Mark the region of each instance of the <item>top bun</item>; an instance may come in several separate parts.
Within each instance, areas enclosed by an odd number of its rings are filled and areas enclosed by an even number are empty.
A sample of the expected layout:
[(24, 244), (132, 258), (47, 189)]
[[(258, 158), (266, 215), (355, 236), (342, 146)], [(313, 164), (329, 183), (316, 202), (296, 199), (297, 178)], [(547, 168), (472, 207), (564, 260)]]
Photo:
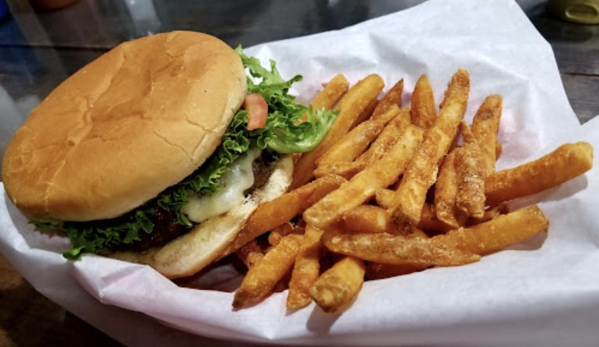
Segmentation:
[(215, 151), (234, 114), (241, 105), (246, 93), (246, 77), (241, 60), (233, 50), (217, 38), (205, 34), (181, 31), (150, 36), (123, 43), (75, 73), (55, 89), (32, 113), (13, 139), (5, 154), (2, 174), (6, 191), (13, 203), (29, 218), (44, 221), (84, 221), (114, 218), (136, 208), (192, 173)]

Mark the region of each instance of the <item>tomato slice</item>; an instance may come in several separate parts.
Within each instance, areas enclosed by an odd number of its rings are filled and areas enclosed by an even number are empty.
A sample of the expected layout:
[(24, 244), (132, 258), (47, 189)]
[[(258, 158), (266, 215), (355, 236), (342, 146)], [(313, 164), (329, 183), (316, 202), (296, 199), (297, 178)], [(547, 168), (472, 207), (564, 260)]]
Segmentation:
[(256, 93), (252, 93), (245, 96), (244, 107), (248, 112), (248, 121), (247, 130), (253, 130), (265, 127), (267, 116), (268, 110), (268, 106), (264, 99), (260, 94)]

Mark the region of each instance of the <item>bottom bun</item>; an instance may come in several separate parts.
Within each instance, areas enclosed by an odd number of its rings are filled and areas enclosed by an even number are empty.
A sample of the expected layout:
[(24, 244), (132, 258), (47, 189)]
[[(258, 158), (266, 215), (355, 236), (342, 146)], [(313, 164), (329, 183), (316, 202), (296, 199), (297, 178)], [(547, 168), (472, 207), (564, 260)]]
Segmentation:
[(293, 171), (292, 156), (286, 155), (276, 162), (271, 176), (265, 185), (246, 198), (244, 203), (232, 209), (225, 214), (209, 219), (195, 227), (188, 233), (170, 242), (164, 246), (153, 248), (143, 252), (121, 251), (103, 254), (109, 257), (130, 262), (149, 265), (168, 278), (172, 279), (182, 277), (190, 276), (196, 273), (218, 258), (242, 228), (249, 216), (257, 207), (260, 203), (272, 200), (285, 193), (290, 184)]

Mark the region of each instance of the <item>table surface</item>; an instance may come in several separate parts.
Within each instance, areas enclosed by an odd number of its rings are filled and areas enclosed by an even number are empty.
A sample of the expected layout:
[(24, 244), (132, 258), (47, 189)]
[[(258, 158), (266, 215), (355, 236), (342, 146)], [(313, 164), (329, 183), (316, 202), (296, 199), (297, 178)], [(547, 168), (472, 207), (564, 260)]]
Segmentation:
[[(0, 20), (0, 160), (11, 137), (33, 108), (59, 83), (86, 64), (121, 42), (154, 33), (175, 30), (192, 30), (206, 32), (219, 37), (232, 46), (242, 42), (245, 46), (342, 28), (369, 19), (408, 8), (424, 2), (420, 0), (397, 1), (389, 0), (308, 0), (289, 2), (266, 0), (193, 1), (140, 0), (106, 1), (80, 0), (60, 10), (35, 12), (27, 1), (7, 0), (12, 14)], [(36, 292), (0, 254), (0, 346), (84, 345), (97, 346), (120, 346), (120, 344)], [(589, 26), (565, 22), (547, 12), (545, 0), (519, 0), (519, 4), (539, 31), (552, 46), (570, 104), (582, 124), (599, 113), (599, 25)], [(216, 345), (217, 341), (206, 339), (207, 344)]]

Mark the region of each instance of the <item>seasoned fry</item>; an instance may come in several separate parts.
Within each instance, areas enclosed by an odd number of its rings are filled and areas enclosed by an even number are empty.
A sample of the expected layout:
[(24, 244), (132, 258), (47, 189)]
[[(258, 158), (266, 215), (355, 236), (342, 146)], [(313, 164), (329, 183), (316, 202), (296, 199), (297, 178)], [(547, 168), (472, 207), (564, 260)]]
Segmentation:
[(252, 240), (237, 251), (236, 254), (239, 258), (246, 266), (249, 269), (258, 261), (264, 256), (264, 253), (260, 246), (257, 244), (256, 240)]
[[(497, 141), (496, 143), (495, 152), (495, 156), (496, 160), (501, 156), (503, 149), (503, 147), (501, 143)], [(494, 172), (486, 173), (489, 175), (493, 173)]]
[(318, 93), (311, 103), (312, 109), (315, 111), (322, 109), (328, 110), (332, 108), (339, 99), (344, 95), (348, 88), (349, 84), (347, 80), (343, 74), (338, 74), (327, 84), (322, 91)]
[(345, 135), (341, 140), (321, 157), (317, 161), (317, 165), (323, 165), (332, 164), (340, 162), (351, 162), (365, 150), (373, 139), (382, 131), (382, 125), (371, 121), (367, 121), (362, 123)]
[(468, 125), (464, 120), (460, 121), (460, 122), (458, 127), (461, 133), (464, 140), (464, 142), (463, 146), (470, 145), (468, 144), (473, 144), (478, 146), (478, 141), (477, 139)]
[(402, 79), (396, 83), (386, 94), (381, 100), (376, 107), (373, 112), (371, 118), (376, 121), (382, 114), (386, 113), (389, 108), (393, 106), (401, 106), (401, 98), (403, 90), (404, 83)]
[[(289, 289), (286, 306), (288, 310), (302, 309), (314, 301), (326, 312), (335, 312), (355, 298), (365, 280), (377, 280), (422, 271), (431, 267), (458, 266), (478, 261), (481, 257), (548, 230), (549, 221), (536, 205), (509, 212), (508, 201), (554, 187), (589, 170), (593, 161), (593, 148), (585, 142), (564, 145), (543, 157), (511, 169), (495, 173), (495, 163), (503, 148), (497, 137), (502, 110), (502, 98), (498, 95), (489, 95), (477, 110), (471, 129), (463, 120), (470, 90), (470, 78), (466, 69), (458, 69), (449, 83), (437, 115), (433, 91), (426, 75), (421, 76), (412, 92), (411, 108), (400, 108), (403, 88), (403, 79), (396, 83), (380, 101), (375, 100), (384, 84), (378, 75), (370, 75), (350, 89), (336, 106), (340, 112), (330, 132), (316, 149), (298, 158), (291, 191), (272, 201), (261, 204), (224, 254), (235, 252), (249, 269), (233, 301), (235, 309), (249, 305), (277, 290)], [(347, 80), (340, 74), (315, 99), (312, 104), (330, 108), (347, 89)], [(269, 247), (254, 238), (269, 230)], [(462, 134), (463, 144), (457, 141), (458, 128)]]
[(496, 139), (499, 127), (502, 110), (502, 97), (499, 95), (491, 95), (487, 97), (478, 110), (473, 120), (472, 127), (472, 132), (476, 138), (477, 141), (483, 154), (485, 165), (486, 174), (489, 175), (495, 172), (495, 163), (498, 156), (496, 152), (497, 150), (497, 144)]
[(403, 264), (397, 265), (376, 263), (374, 262), (369, 262), (366, 266), (365, 278), (368, 280), (375, 280), (389, 278), (408, 274), (416, 272), (421, 271), (429, 267), (428, 265), (418, 264)]
[(314, 172), (314, 175), (317, 179), (329, 175), (335, 175), (350, 179), (365, 168), (367, 165), (355, 162), (341, 162), (330, 164), (320, 164)]
[(295, 259), (301, 248), (303, 237), (300, 235), (291, 234), (282, 239), (278, 245), (271, 248), (262, 259), (250, 267), (239, 288), (236, 293), (232, 304), (234, 308), (240, 308), (255, 302), (266, 296), (291, 267)]
[[(429, 267), (429, 265), (417, 264), (408, 264), (410, 263), (396, 265), (392, 264), (385, 264), (373, 262), (369, 262), (366, 266), (366, 274), (365, 276), (367, 280), (372, 280), (388, 278), (407, 274), (420, 271), (425, 269)], [(413, 227), (411, 236), (416, 237), (424, 238), (428, 238), (427, 234), (421, 230)]]
[(520, 242), (540, 232), (547, 232), (549, 225), (549, 221), (536, 204), (498, 217), (488, 222), (467, 228), (460, 228), (432, 238), (433, 242), (438, 245), (445, 245), (456, 248), (462, 251), (482, 255), (494, 252), (514, 243)]
[(393, 200), (395, 196), (395, 192), (392, 190), (384, 188), (377, 189), (377, 190), (375, 194), (375, 199), (378, 205), (384, 209), (388, 209), (393, 204)]
[(428, 80), (427, 76), (423, 74), (417, 82), (414, 90), (412, 96), (411, 115), (412, 123), (425, 129), (429, 128), (434, 124), (437, 117), (436, 107), (432, 88)]
[(476, 218), (482, 218), (485, 210), (485, 198), (484, 187), (486, 174), (486, 170), (483, 155), (474, 136), (465, 122), (461, 121), (460, 127), (465, 141), (463, 147), (457, 149), (454, 162), (458, 179), (458, 188), (455, 200), (456, 202), (456, 207), (467, 215)]
[(458, 181), (458, 188), (455, 200), (457, 208), (466, 215), (476, 218), (482, 218), (485, 206), (484, 183), (484, 177), (485, 167), (481, 157), (476, 155), (481, 152), (470, 151), (470, 148), (462, 147), (456, 149), (455, 164)]
[(393, 197), (394, 192), (387, 189), (377, 189), (377, 200), (382, 200), (384, 204), (378, 203), (380, 207), (368, 205), (359, 206), (347, 212), (343, 217), (345, 230), (355, 233), (373, 233), (386, 232), (392, 234), (410, 235), (427, 238), (428, 236), (420, 229), (441, 232), (451, 231), (451, 227), (440, 221), (435, 218), (435, 206), (426, 204), (423, 206), (422, 215), (417, 227), (402, 231), (397, 230), (390, 221), (390, 216), (385, 210), (384, 200)]
[(320, 255), (324, 252), (320, 239), (323, 231), (315, 228), (310, 225), (307, 225), (302, 249), (296, 258), (295, 263), (289, 284), (289, 290), (286, 305), (287, 309), (294, 310), (302, 308), (308, 305), (312, 300), (309, 291), (310, 287), (315, 283), (318, 278), (320, 270)]
[[(428, 231), (441, 232), (446, 232), (450, 230), (457, 228), (447, 224), (437, 218), (435, 209), (435, 205), (424, 204), (422, 209), (420, 221), (418, 223), (417, 228)], [(459, 217), (461, 218), (457, 221), (459, 225), (465, 224), (464, 223), (465, 218)], [(411, 229), (414, 230), (414, 228)]]
[(405, 236), (391, 235), (385, 233), (371, 234), (339, 234), (327, 231), (323, 235), (321, 240), (330, 251), (352, 256), (369, 261), (388, 264), (414, 264), (444, 266), (456, 266), (478, 261), (481, 256), (464, 252), (442, 243), (433, 243), (431, 239)]
[(591, 169), (593, 164), (593, 148), (587, 142), (578, 142), (578, 143), (562, 145), (554, 151), (540, 158), (517, 167), (498, 172), (488, 177), (485, 182), (485, 192), (488, 204), (494, 204), (534, 194), (559, 185)]
[(379, 116), (378, 120), (370, 120), (362, 123), (347, 133), (330, 149), (317, 160), (317, 165), (328, 165), (340, 162), (350, 162), (357, 158), (381, 132), (386, 124), (397, 115), (400, 111), (399, 107), (395, 106), (388, 108), (386, 112)]
[(360, 289), (364, 280), (365, 268), (363, 260), (352, 257), (345, 257), (339, 261), (331, 268), (322, 274), (310, 289), (310, 294), (313, 300), (326, 312), (332, 313), (336, 311), (344, 304), (350, 301), (356, 296)]
[(467, 222), (467, 226), (471, 226), (484, 223), (496, 218), (500, 215), (509, 213), (509, 208), (507, 204), (503, 203), (497, 205), (486, 210), (482, 218), (470, 218)]
[(357, 126), (367, 120), (371, 118), (373, 112), (379, 103), (379, 99), (373, 99), (364, 110), (356, 119), (350, 128), (351, 129), (355, 128)]
[(311, 196), (318, 197), (322, 197), (339, 187), (346, 180), (338, 176), (326, 176), (308, 184), (296, 190), (287, 193), (273, 200), (260, 205), (249, 218), (243, 228), (238, 234), (220, 258), (232, 253), (253, 239), (266, 232), (273, 229), (278, 226), (285, 223), (302, 212), (317, 201)]
[(410, 126), (402, 136), (386, 155), (386, 156), (355, 176), (348, 182), (344, 184), (338, 189), (332, 192), (321, 200), (305, 211), (303, 215), (305, 221), (323, 230), (332, 223), (338, 220), (342, 214), (362, 204), (374, 195), (377, 189), (389, 186), (399, 177), (415, 150), (422, 140), (422, 130), (418, 127), (414, 126)]
[(460, 68), (452, 77), (452, 79), (449, 84), (449, 85), (444, 94), (444, 98), (440, 106), (441, 111), (446, 106), (455, 104), (457, 100), (461, 100), (458, 104), (462, 101), (466, 101), (470, 90), (470, 80), (469, 75), (466, 69)]
[(314, 172), (314, 176), (317, 178), (332, 174), (341, 176), (350, 179), (358, 173), (364, 170), (365, 168), (381, 158), (405, 131), (410, 124), (409, 112), (409, 108), (402, 108), (399, 114), (389, 122), (377, 138), (371, 145), (369, 149), (352, 162), (341, 162), (330, 164), (321, 164)]
[(282, 238), (292, 233), (297, 234), (304, 234), (304, 228), (300, 227), (294, 227), (291, 223), (287, 222), (275, 228), (269, 233), (268, 237), (268, 241), (271, 246), (274, 246), (278, 244)]
[(398, 230), (394, 228), (386, 211), (380, 207), (369, 205), (362, 205), (352, 209), (343, 215), (344, 226), (344, 230), (355, 233), (380, 233), (384, 232), (392, 234), (398, 234)]
[(454, 161), (456, 154), (456, 149), (454, 149), (446, 156), (440, 168), (438, 178), (436, 183), (434, 201), (437, 219), (452, 227), (456, 228), (460, 226), (460, 222), (457, 217), (458, 214), (456, 208), (456, 197), (458, 189), (458, 176), (455, 168)]
[(416, 225), (420, 219), (422, 207), (424, 203), (428, 189), (435, 183), (437, 177), (438, 163), (448, 150), (456, 134), (459, 123), (465, 113), (470, 84), (468, 72), (460, 68), (452, 77), (445, 95), (444, 105), (433, 127), (426, 131), (422, 145), (419, 147), (407, 168), (401, 183), (396, 193), (395, 206), (392, 212), (392, 220), (400, 229), (411, 226)]
[(351, 88), (342, 98), (336, 108), (341, 111), (337, 116), (332, 126), (325, 136), (321, 143), (313, 150), (302, 155), (295, 167), (293, 175), (293, 181), (289, 190), (293, 190), (305, 184), (311, 180), (313, 176), (313, 172), (316, 167), (316, 160), (332, 147), (349, 129), (356, 119), (384, 87), (384, 83), (381, 77), (377, 75), (369, 75)]
[(429, 238), (429, 236), (423, 231), (416, 227), (414, 228), (412, 228), (411, 232), (408, 236), (412, 237), (425, 238)]
[(373, 142), (370, 148), (364, 153), (356, 159), (356, 163), (362, 167), (362, 169), (379, 159), (387, 152), (406, 130), (411, 123), (410, 118), (410, 108), (402, 108), (397, 116), (389, 122), (377, 139)]

